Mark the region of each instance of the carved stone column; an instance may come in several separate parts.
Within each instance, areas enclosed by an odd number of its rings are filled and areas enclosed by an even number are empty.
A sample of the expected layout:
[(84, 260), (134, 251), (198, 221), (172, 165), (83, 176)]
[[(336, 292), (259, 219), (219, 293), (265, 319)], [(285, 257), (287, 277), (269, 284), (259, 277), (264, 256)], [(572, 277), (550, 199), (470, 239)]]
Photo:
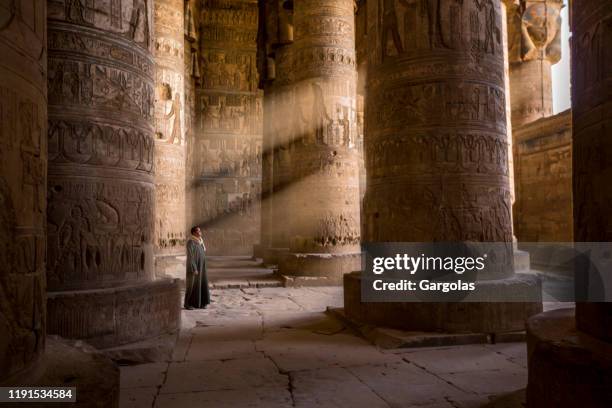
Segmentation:
[(291, 283), (308, 283), (312, 277), (316, 282), (339, 283), (344, 274), (360, 267), (359, 160), (356, 139), (356, 74), (354, 18), (353, 0), (306, 0), (294, 3), (294, 42), (292, 46), (294, 78), (292, 111), (291, 139), (287, 147), (291, 168), (291, 184), (287, 189), (290, 210), (289, 241), (290, 253), (280, 260), (279, 271)]
[[(488, 268), (477, 283), (484, 290), (526, 291), (539, 294), (538, 280), (514, 274), (511, 253), (512, 230), (504, 85), (504, 57), (500, 3), (492, 0), (467, 0), (463, 2), (432, 1), (411, 3), (392, 0), (380, 2), (368, 2), (368, 50), (365, 151), (367, 175), (367, 185), (364, 203), (364, 242), (487, 242), (508, 243), (506, 252), (494, 268)], [(525, 318), (541, 310), (540, 303), (360, 303), (360, 274), (345, 275), (345, 312), (349, 317), (377, 324), (409, 330), (491, 332), (522, 329)]]
[(155, 171), (156, 198), (155, 203), (155, 232), (154, 241), (156, 273), (160, 275), (166, 274), (178, 277), (184, 274), (185, 264), (176, 258), (185, 255), (186, 222), (185, 217), (186, 206), (185, 197), (185, 130), (186, 126), (184, 113), (186, 108), (184, 86), (185, 78), (184, 51), (184, 0), (157, 0), (154, 5), (155, 40), (154, 51), (156, 65), (155, 82)]
[(23, 379), (34, 375), (39, 369), (45, 346), (46, 319), (45, 298), (45, 248), (46, 244), (45, 227), (46, 205), (47, 130), (46, 83), (47, 72), (45, 2), (30, 2), (30, 7), (24, 2), (4, 2), (0, 7), (0, 110), (0, 333), (0, 384), (8, 383), (23, 384)]
[(561, 22), (560, 11), (563, 6), (562, 0), (539, 0), (513, 1), (505, 1), (507, 8), (508, 41), (510, 69), (510, 94), (513, 128), (540, 118), (552, 115), (552, 90), (551, 67), (560, 60), (561, 54), (560, 38), (561, 32)]
[(147, 0), (96, 2), (66, 1), (48, 1), (49, 53), (48, 91), (49, 95), (49, 163), (47, 223), (48, 237), (48, 332), (70, 338), (81, 338), (100, 348), (131, 342), (176, 329), (180, 318), (178, 281), (152, 281), (154, 273), (153, 257), (155, 212), (154, 155), (154, 66), (152, 37), (153, 1)]
[(185, 182), (186, 220), (185, 231), (187, 235), (195, 222), (193, 212), (195, 196), (194, 184), (197, 176), (197, 167), (200, 162), (196, 149), (197, 123), (196, 106), (196, 89), (200, 82), (199, 49), (199, 0), (186, 0), (184, 12), (184, 71), (185, 75), (184, 86), (185, 103), (184, 107), (185, 139), (185, 167), (186, 178)]
[[(610, 225), (610, 213), (612, 209), (612, 189), (609, 181), (612, 176), (612, 164), (606, 158), (612, 155), (610, 132), (612, 125), (612, 103), (611, 94), (612, 72), (609, 68), (612, 45), (612, 3), (606, 0), (572, 1), (571, 26), (572, 71), (571, 75), (573, 140), (572, 146), (574, 237), (577, 242), (612, 242), (612, 229)], [(612, 395), (609, 389), (612, 371), (612, 303), (582, 303), (578, 302), (575, 310), (566, 309), (543, 313), (530, 319), (527, 324), (528, 340), (529, 374), (527, 393), (527, 405), (531, 408), (546, 406), (565, 408), (580, 406), (602, 408), (612, 405)], [(609, 270), (601, 270), (602, 281), (596, 284), (607, 285), (607, 294), (610, 289)]]
[(287, 223), (277, 221), (288, 218), (290, 211), (286, 202), (287, 194), (286, 187), (290, 184), (288, 163), (285, 159), (290, 138), (289, 133), (292, 122), (291, 107), (283, 104), (288, 103), (287, 97), (290, 93), (294, 73), (292, 68), (291, 45), (293, 41), (293, 3), (285, 0), (267, 0), (263, 12), (264, 20), (259, 23), (263, 31), (264, 41), (260, 46), (265, 58), (261, 75), (264, 92), (263, 170), (262, 177), (261, 254), (265, 263), (277, 265), (280, 254), (288, 252)]
[(262, 121), (263, 111), (261, 92), (258, 88), (258, 80), (256, 56), (257, 50), (258, 10), (256, 0), (205, 0), (201, 2), (200, 58), (202, 73), (201, 83), (197, 90), (198, 136), (193, 147), (198, 158), (194, 200), (195, 222), (202, 227), (209, 254), (220, 255), (249, 255), (260, 236), (259, 225), (261, 182)]

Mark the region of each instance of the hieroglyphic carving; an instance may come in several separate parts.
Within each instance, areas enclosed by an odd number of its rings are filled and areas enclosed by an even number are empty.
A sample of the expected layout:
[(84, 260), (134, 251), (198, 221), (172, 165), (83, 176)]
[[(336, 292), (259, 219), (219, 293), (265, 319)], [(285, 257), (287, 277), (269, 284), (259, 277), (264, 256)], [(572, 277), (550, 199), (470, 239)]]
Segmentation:
[(153, 182), (154, 160), (153, 120), (155, 107), (153, 82), (154, 64), (150, 51), (152, 2), (148, 0), (98, 1), (81, 0), (49, 2), (49, 118), (48, 137), (50, 154), (48, 188), (48, 284), (51, 290), (74, 290), (106, 287), (150, 279), (152, 275), (155, 190)]
[(477, 54), (482, 52), (495, 54), (501, 44), (501, 29), (495, 25), (495, 8), (493, 0), (479, 0), (473, 2), (474, 6), (468, 9), (462, 0), (384, 0), (382, 4), (381, 17), (380, 49), (382, 58), (405, 55), (410, 55), (426, 49), (440, 49), (469, 50)]
[(155, 34), (156, 88), (155, 116), (156, 172), (155, 181), (156, 185), (155, 246), (156, 256), (173, 255), (184, 255), (184, 250), (186, 224), (185, 215), (186, 208), (185, 197), (185, 67), (184, 11), (185, 5), (183, 0), (158, 0), (154, 5)]
[[(286, 232), (290, 251), (294, 253), (327, 254), (348, 254), (358, 251), (360, 239), (359, 186), (356, 91), (357, 83), (354, 36), (354, 6), (351, 0), (324, 0), (295, 3), (293, 13), (295, 33), (290, 53), (281, 53), (276, 60), (279, 70), (275, 84), (282, 88), (276, 91), (277, 108), (274, 115), (291, 118), (288, 126), (281, 125), (277, 128), (274, 176), (284, 181), (284, 190), (279, 195), (287, 195), (286, 202), (290, 212), (290, 222)], [(281, 261), (280, 271), (287, 274), (290, 267)], [(348, 271), (329, 270), (332, 275)]]
[(4, 1), (0, 7), (0, 104), (0, 329), (2, 339), (0, 343), (0, 382), (22, 383), (30, 372), (36, 369), (44, 352), (46, 327), (45, 247), (46, 181), (47, 153), (46, 131), (47, 127), (46, 86), (46, 2)]
[(123, 37), (131, 43), (150, 50), (152, 46), (152, 0), (54, 0), (48, 2), (48, 18), (52, 20), (64, 21), (80, 27), (84, 30), (88, 27), (100, 29)]
[(197, 91), (197, 123), (198, 135), (192, 148), (192, 165), (196, 169), (193, 201), (194, 221), (204, 227), (208, 251), (220, 254), (248, 254), (259, 238), (259, 204), (261, 189), (262, 143), (262, 124), (263, 112), (261, 91), (258, 90), (258, 81), (256, 54), (256, 40), (258, 17), (257, 2), (237, 0), (207, 1), (201, 2), (200, 25), (200, 50), (201, 84)]
[[(449, 241), (483, 241), (510, 242), (512, 236), (511, 213), (511, 198), (508, 176), (508, 143), (506, 128), (501, 12), (499, 3), (489, 0), (442, 0), (411, 2), (390, 0), (382, 2), (367, 2), (368, 25), (367, 97), (365, 153), (368, 182), (364, 205), (365, 242), (412, 241), (416, 242)], [(499, 277), (512, 273), (511, 268), (504, 267)], [(512, 258), (508, 252), (504, 264)], [(406, 22), (404, 29), (400, 29), (400, 22)]]
[(519, 241), (528, 242), (573, 242), (572, 193), (572, 135), (571, 110), (524, 125), (514, 130), (514, 141), (516, 148), (515, 172), (516, 176), (516, 202), (514, 208), (514, 216), (515, 234)]

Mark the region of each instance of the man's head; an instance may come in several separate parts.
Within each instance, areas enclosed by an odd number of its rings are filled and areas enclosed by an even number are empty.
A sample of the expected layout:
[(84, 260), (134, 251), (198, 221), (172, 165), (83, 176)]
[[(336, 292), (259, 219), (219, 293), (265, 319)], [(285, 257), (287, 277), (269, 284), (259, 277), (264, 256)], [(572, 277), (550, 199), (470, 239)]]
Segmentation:
[(191, 233), (193, 236), (200, 237), (202, 236), (201, 230), (199, 226), (193, 226), (191, 229)]

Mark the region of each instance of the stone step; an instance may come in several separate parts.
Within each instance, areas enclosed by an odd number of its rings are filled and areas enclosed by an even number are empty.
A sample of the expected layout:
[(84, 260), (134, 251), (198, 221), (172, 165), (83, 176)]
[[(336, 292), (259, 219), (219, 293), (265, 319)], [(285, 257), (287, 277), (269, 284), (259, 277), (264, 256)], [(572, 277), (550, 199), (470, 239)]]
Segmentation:
[(210, 287), (212, 289), (227, 289), (246, 288), (269, 287), (279, 287), (283, 286), (282, 280), (274, 274), (274, 269), (270, 268), (264, 267), (261, 260), (254, 260), (250, 257), (236, 256), (209, 256), (207, 259), (207, 271)]
[(253, 258), (245, 256), (206, 256), (207, 264), (208, 268), (254, 268), (263, 266), (263, 262), (259, 259), (255, 260)]

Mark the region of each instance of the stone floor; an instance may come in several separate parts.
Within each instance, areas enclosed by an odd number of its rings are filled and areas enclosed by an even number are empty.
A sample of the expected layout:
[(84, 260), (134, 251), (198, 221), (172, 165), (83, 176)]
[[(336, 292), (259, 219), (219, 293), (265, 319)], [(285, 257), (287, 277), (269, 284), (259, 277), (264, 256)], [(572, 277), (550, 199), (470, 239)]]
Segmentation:
[(395, 407), (444, 408), (495, 406), (500, 407), (521, 407), (522, 392), (516, 392), (525, 387), (527, 378), (525, 343), (390, 350), (380, 350), (350, 332), (338, 322), (324, 313), (326, 306), (342, 306), (342, 290), (339, 286), (313, 288), (256, 288), (212, 290), (213, 303), (207, 310), (183, 311), (183, 327), (171, 361), (121, 367), (121, 407), (195, 408), (199, 407)]

